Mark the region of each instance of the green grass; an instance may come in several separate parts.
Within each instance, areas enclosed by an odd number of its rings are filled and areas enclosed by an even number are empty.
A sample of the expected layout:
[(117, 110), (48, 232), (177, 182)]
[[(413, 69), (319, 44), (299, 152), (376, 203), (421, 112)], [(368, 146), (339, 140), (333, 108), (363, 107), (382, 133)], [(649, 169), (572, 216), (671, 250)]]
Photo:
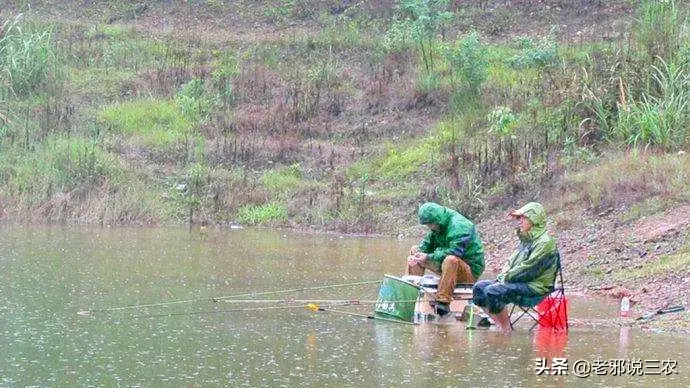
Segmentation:
[(681, 149), (690, 143), (690, 96), (687, 91), (690, 87), (690, 74), (686, 63), (677, 64), (673, 62), (667, 63), (659, 58), (660, 66), (651, 66), (652, 75), (655, 82), (657, 93), (653, 89), (645, 93), (638, 99), (629, 98), (626, 105), (620, 107), (617, 123), (614, 129), (614, 136), (631, 145), (640, 145), (644, 146), (653, 145), (662, 148), (674, 150)]
[(5, 188), (11, 194), (27, 199), (30, 204), (50, 199), (54, 194), (71, 191), (76, 188), (89, 189), (106, 184), (117, 187), (121, 182), (123, 177), (123, 170), (116, 156), (106, 151), (97, 144), (89, 140), (75, 137), (65, 137), (59, 136), (48, 139), (29, 152), (18, 148), (14, 148), (5, 152), (0, 164)]
[(244, 224), (264, 224), (272, 222), (281, 222), (287, 219), (287, 208), (282, 204), (272, 202), (261, 205), (247, 205), (239, 208), (237, 214), (237, 222)]
[(618, 280), (624, 281), (628, 280), (652, 278), (661, 275), (661, 276), (673, 273), (677, 274), (685, 272), (690, 266), (690, 246), (686, 246), (682, 251), (672, 255), (666, 255), (656, 260), (649, 260), (642, 264), (641, 268), (625, 268), (615, 273), (614, 277)]
[(435, 161), (436, 152), (428, 143), (423, 143), (419, 145), (415, 145), (405, 148), (401, 148), (393, 147), (389, 149), (385, 157), (374, 165), (374, 170), (377, 172), (376, 177), (387, 179), (395, 181), (408, 178), (413, 175), (418, 174), (423, 165), (432, 165)]
[(263, 173), (260, 180), (263, 186), (264, 186), (271, 196), (281, 197), (289, 193), (293, 192), (303, 184), (303, 175), (302, 170), (299, 164), (296, 164), (283, 168), (268, 170)]
[(136, 77), (136, 73), (130, 69), (108, 68), (96, 68), (91, 67), (87, 68), (71, 68), (69, 74), (69, 84), (68, 89), (71, 93), (88, 96), (92, 98), (99, 95), (101, 98), (110, 100), (119, 97), (123, 91), (122, 88), (125, 83), (132, 80)]
[(676, 204), (677, 202), (673, 200), (665, 200), (658, 197), (650, 197), (639, 203), (634, 204), (622, 214), (619, 218), (621, 222), (628, 223), (644, 217), (660, 213)]
[(149, 98), (143, 98), (130, 101), (119, 103), (104, 107), (98, 114), (99, 122), (107, 131), (129, 135), (134, 135), (142, 137), (145, 144), (154, 147), (163, 147), (172, 143), (183, 141), (193, 125), (183, 114), (182, 110), (174, 102)]

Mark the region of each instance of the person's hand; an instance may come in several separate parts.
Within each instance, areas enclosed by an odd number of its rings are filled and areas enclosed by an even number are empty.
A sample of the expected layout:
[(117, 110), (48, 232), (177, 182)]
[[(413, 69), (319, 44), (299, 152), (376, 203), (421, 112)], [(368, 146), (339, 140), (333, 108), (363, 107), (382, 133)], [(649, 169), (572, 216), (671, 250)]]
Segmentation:
[(420, 252), (417, 252), (409, 257), (407, 262), (411, 265), (422, 265), (426, 262), (427, 256), (428, 255)]
[(413, 245), (410, 250), (410, 255), (413, 256), (419, 252), (419, 248), (418, 245)]

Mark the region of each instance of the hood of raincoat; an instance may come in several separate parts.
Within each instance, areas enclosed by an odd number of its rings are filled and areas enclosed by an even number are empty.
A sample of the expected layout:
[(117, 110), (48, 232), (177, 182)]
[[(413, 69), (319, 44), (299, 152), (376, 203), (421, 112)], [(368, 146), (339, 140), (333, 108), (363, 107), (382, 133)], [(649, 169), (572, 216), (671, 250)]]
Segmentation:
[(418, 215), (420, 224), (436, 224), (443, 228), (445, 228), (452, 217), (451, 213), (447, 212), (446, 208), (438, 204), (430, 202), (427, 202), (419, 207)]
[(546, 230), (546, 212), (544, 208), (540, 203), (535, 202), (531, 202), (510, 214), (518, 216), (523, 215), (531, 222), (532, 228), (527, 233), (523, 233), (518, 229), (517, 234), (521, 241), (533, 241), (542, 235)]

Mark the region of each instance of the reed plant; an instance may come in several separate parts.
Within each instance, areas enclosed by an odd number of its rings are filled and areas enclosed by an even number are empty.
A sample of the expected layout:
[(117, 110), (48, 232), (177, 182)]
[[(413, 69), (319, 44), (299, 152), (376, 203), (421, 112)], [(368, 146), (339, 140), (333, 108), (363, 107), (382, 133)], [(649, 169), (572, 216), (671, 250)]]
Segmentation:
[(683, 39), (679, 39), (684, 29), (687, 29), (687, 15), (683, 12), (683, 8), (678, 7), (675, 0), (644, 0), (638, 10), (637, 19), (637, 23), (634, 30), (635, 34), (635, 40), (641, 49), (640, 52), (647, 57), (648, 60), (653, 60), (657, 57), (667, 60), (671, 59), (678, 51)]
[(662, 59), (658, 57), (661, 67), (652, 66), (652, 76), (655, 83), (654, 88), (646, 92), (638, 100), (631, 98), (619, 103), (618, 118), (614, 131), (614, 136), (630, 145), (657, 146), (664, 149), (680, 149), (690, 144), (690, 93), (690, 79), (686, 64), (667, 63)]
[(8, 85), (14, 95), (25, 96), (43, 87), (56, 77), (57, 61), (56, 53), (52, 41), (52, 30), (37, 28), (22, 22), (21, 15), (9, 20), (5, 21), (0, 29), (0, 84)]

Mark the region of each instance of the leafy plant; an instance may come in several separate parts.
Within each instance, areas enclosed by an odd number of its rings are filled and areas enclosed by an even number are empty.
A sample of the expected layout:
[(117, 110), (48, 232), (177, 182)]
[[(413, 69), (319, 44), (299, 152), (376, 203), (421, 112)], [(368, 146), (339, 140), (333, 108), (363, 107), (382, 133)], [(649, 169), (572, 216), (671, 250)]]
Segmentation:
[(213, 107), (213, 101), (206, 91), (203, 82), (199, 79), (193, 79), (181, 87), (180, 91), (176, 94), (175, 100), (182, 113), (190, 123), (202, 123), (208, 120), (211, 110)]
[(505, 137), (508, 136), (514, 138), (516, 137), (514, 131), (518, 124), (518, 120), (509, 107), (497, 107), (488, 114), (487, 119), (490, 124), (489, 133), (496, 134), (501, 137)]
[[(487, 49), (480, 41), (477, 33), (473, 32), (457, 42), (452, 46), (445, 50), (445, 55), (452, 69), (454, 81), (463, 85), (464, 87), (460, 89), (456, 88), (455, 92), (457, 96), (464, 96), (469, 92), (476, 100), (482, 87), (488, 76), (488, 70)], [(465, 102), (466, 98), (460, 98), (460, 104)]]
[(432, 72), (434, 68), (438, 33), (445, 24), (452, 19), (453, 14), (447, 11), (448, 5), (448, 0), (399, 0), (397, 7), (397, 17), (388, 34), (392, 48), (404, 48), (408, 38), (412, 40), (419, 50), (426, 74)]
[(558, 46), (555, 40), (549, 38), (545, 38), (535, 43), (530, 37), (517, 37), (518, 46), (521, 52), (509, 60), (512, 67), (519, 69), (532, 68), (541, 69), (553, 65), (557, 59), (558, 55), (557, 51)]

